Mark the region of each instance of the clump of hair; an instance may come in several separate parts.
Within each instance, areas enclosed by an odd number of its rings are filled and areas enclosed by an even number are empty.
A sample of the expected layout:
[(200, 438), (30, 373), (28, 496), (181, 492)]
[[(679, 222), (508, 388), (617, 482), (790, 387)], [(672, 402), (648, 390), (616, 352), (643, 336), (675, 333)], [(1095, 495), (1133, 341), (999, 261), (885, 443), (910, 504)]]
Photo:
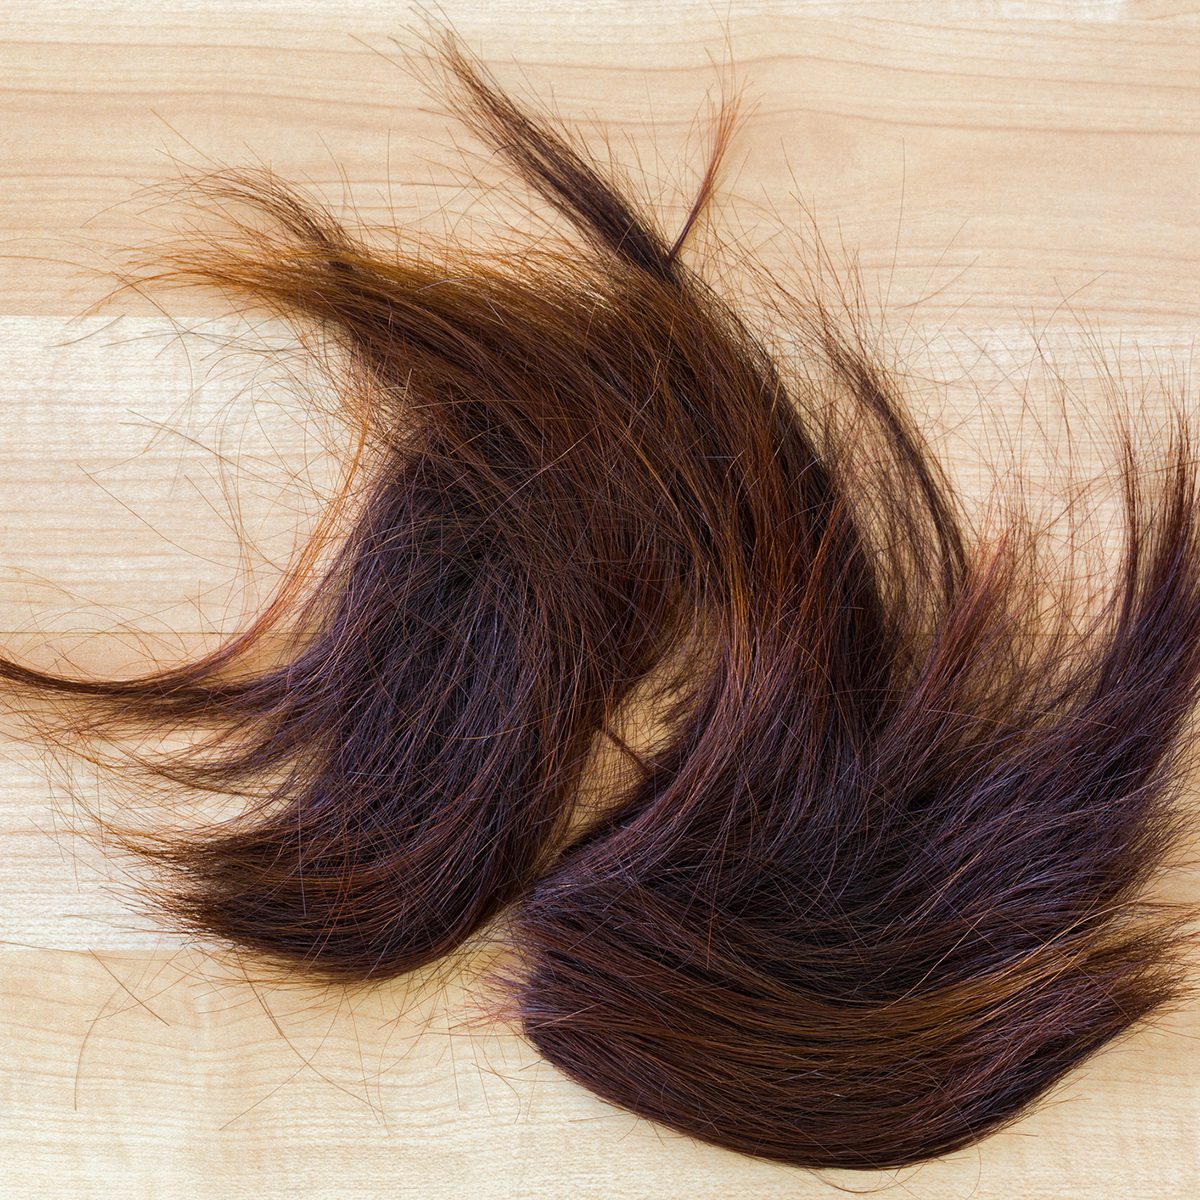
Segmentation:
[[(531, 1039), (562, 1071), (616, 1104), (711, 1142), (796, 1165), (860, 1167), (906, 1164), (965, 1145), (1011, 1119), (1088, 1055), (1167, 1003), (1179, 990), (1180, 917), (1144, 899), (1176, 835), (1185, 732), (1200, 690), (1200, 540), (1193, 454), (1184, 422), (1149, 464), (1129, 449), (1123, 459), (1125, 545), (1112, 595), (1096, 607), (1065, 605), (1034, 522), (1011, 511), (1002, 529), (975, 528), (910, 421), (896, 383), (829, 306), (780, 304), (799, 355), (785, 358), (683, 258), (687, 239), (711, 195), (732, 122), (726, 113), (685, 227), (671, 237), (556, 123), (520, 108), (450, 40), (441, 48), (458, 114), (570, 225), (574, 236), (497, 257), (427, 241), (386, 253), (266, 172), (208, 176), (198, 194), (246, 217), (165, 264), (164, 279), (200, 281), (290, 321), (328, 367), (362, 446), (353, 517), (331, 556), (318, 544), (248, 631), (199, 661), (124, 680), (74, 679), (0, 662), (10, 692), (51, 702), (63, 744), (126, 743), (164, 731), (189, 735), (183, 749), (116, 756), (142, 779), (244, 797), (242, 813), (202, 828), (125, 832), (121, 842), (161, 869), (152, 895), (175, 924), (323, 975), (358, 980), (401, 973), (450, 953), (509, 906), (517, 1010)], [(635, 696), (658, 705), (659, 737), (601, 785), (598, 812), (579, 813), (580, 787)], [(279, 661), (254, 662), (266, 632), (286, 634)]]

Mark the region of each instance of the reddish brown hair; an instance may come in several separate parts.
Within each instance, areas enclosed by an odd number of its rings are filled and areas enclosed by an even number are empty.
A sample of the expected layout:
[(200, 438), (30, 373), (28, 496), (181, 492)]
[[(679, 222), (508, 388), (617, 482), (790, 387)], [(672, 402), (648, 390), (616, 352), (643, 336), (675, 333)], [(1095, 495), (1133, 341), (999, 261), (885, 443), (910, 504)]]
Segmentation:
[[(1099, 611), (1063, 606), (1034, 524), (1014, 514), (1000, 531), (974, 531), (907, 416), (897, 386), (849, 325), (817, 301), (785, 306), (799, 358), (784, 358), (680, 256), (713, 186), (730, 121), (720, 122), (710, 165), (683, 231), (668, 237), (561, 128), (518, 107), (451, 43), (444, 48), (460, 113), (579, 234), (572, 243), (493, 260), (453, 245), (383, 253), (267, 173), (208, 177), (199, 192), (248, 214), (211, 244), (179, 253), (165, 274), (208, 283), (284, 317), (327, 352), (351, 422), (362, 430), (363, 487), (349, 532), (314, 585), (316, 550), (248, 633), (198, 662), (119, 682), (63, 678), (3, 662), (11, 689), (56, 701), (59, 736), (82, 743), (164, 729), (192, 734), (186, 750), (128, 761), (148, 777), (247, 797), (241, 817), (183, 834), (126, 834), (125, 843), (166, 870), (156, 897), (176, 923), (327, 975), (359, 980), (403, 971), (448, 953), (516, 898), (509, 929), (523, 964), (513, 984), (528, 1036), (567, 1074), (619, 1105), (720, 1145), (803, 1165), (892, 1166), (958, 1148), (1007, 1121), (1084, 1057), (1165, 1003), (1178, 989), (1179, 919), (1142, 899), (1175, 836), (1183, 741), (1200, 686), (1200, 549), (1194, 464), (1185, 425), (1145, 463), (1129, 448), (1123, 460), (1126, 541), (1119, 579)], [(635, 692), (658, 712), (659, 734), (580, 831), (571, 827), (582, 776)], [(282, 664), (253, 665), (264, 632), (290, 630)]]

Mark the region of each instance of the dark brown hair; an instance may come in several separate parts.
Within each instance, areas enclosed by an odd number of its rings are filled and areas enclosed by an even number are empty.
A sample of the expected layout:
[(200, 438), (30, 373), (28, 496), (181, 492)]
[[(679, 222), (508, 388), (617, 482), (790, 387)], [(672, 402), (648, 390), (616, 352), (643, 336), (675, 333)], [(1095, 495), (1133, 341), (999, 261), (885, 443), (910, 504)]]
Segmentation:
[[(518, 897), (507, 927), (521, 964), (511, 982), (528, 1036), (566, 1073), (613, 1102), (708, 1141), (798, 1165), (902, 1165), (964, 1145), (1008, 1120), (1083, 1058), (1173, 997), (1179, 985), (1180, 918), (1143, 899), (1175, 836), (1183, 741), (1200, 686), (1200, 548), (1193, 458), (1184, 422), (1147, 463), (1128, 444), (1123, 456), (1125, 551), (1112, 595), (1096, 605), (1058, 582), (1036, 522), (1011, 507), (1002, 527), (972, 526), (908, 418), (898, 389), (851, 322), (817, 299), (778, 302), (792, 345), (784, 351), (682, 261), (683, 245), (709, 198), (732, 123), (726, 114), (684, 230), (671, 238), (555, 123), (519, 108), (451, 43), (444, 46), (459, 113), (576, 232), (496, 258), (451, 245), (384, 252), (267, 173), (208, 176), (201, 196), (244, 214), (210, 243), (178, 252), (160, 280), (199, 280), (290, 320), (332, 371), (360, 447), (362, 487), (342, 498), (350, 527), (315, 580), (322, 538), (252, 629), (201, 661), (121, 682), (63, 678), (4, 662), (11, 689), (54, 701), (57, 736), (84, 748), (165, 729), (191, 735), (185, 749), (116, 758), (148, 779), (246, 796), (243, 814), (208, 829), (124, 831), (123, 842), (167, 871), (154, 894), (176, 923), (336, 977), (362, 979), (401, 972), (449, 952)], [(575, 810), (602, 739), (618, 742), (632, 700), (654, 711), (656, 734), (603, 780), (598, 813)], [(281, 662), (254, 665), (265, 633), (288, 631)]]

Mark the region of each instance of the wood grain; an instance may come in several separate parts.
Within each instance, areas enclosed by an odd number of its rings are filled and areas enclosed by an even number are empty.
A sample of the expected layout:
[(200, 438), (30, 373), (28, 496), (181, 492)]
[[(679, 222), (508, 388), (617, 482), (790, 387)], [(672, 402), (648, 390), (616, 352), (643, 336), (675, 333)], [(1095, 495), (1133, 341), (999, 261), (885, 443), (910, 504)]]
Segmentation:
[[(460, 184), (480, 157), (401, 64), (420, 16), (405, 5), (261, 0), (238, 3), (33, 3), (0, 15), (0, 376), (5, 382), (0, 480), (0, 631), (33, 659), (120, 670), (149, 653), (188, 653), (244, 620), (313, 518), (334, 468), (288, 377), (232, 344), (278, 334), (238, 324), (213, 297), (179, 296), (166, 315), (134, 294), (81, 318), (111, 284), (106, 273), (122, 249), (155, 241), (170, 224), (154, 186), (207, 162), (263, 162), (370, 221), (470, 236), (513, 212), (497, 193), (472, 208)], [(1051, 418), (1053, 395), (1024, 385), (1024, 364), (1047, 347), (1085, 398), (1103, 385), (1097, 353), (1115, 356), (1145, 383), (1151, 421), (1159, 385), (1187, 375), (1200, 311), (1200, 15), (1182, 0), (952, 3), (741, 2), (725, 12), (698, 0), (557, 4), (500, 0), (447, 6), (453, 22), (519, 92), (551, 96), (564, 113), (585, 117), (670, 214), (685, 202), (701, 138), (696, 118), (721, 76), (743, 87), (747, 113), (718, 211), (722, 225), (778, 271), (805, 267), (797, 237), (814, 229), (856, 259), (872, 304), (887, 307), (899, 354), (970, 487), (988, 436)], [(7, 1197), (399, 1197), (748, 1198), (840, 1196), (839, 1186), (917, 1197), (1190, 1197), (1200, 1192), (1200, 1017), (1179, 1012), (1097, 1058), (1038, 1113), (974, 1150), (895, 1178), (799, 1173), (701, 1147), (611, 1109), (557, 1075), (487, 1011), (476, 977), (483, 955), (425, 977), (355, 994), (252, 981), (232, 958), (181, 944), (129, 909), (120, 868), (71, 834), (64, 777), (12, 740), (0, 765), (0, 1195)], [(1025, 463), (1034, 478), (1055, 476), (1052, 441)], [(239, 557), (239, 534), (259, 549), (248, 578)], [(1180, 875), (1172, 890), (1196, 898), (1197, 881)]]

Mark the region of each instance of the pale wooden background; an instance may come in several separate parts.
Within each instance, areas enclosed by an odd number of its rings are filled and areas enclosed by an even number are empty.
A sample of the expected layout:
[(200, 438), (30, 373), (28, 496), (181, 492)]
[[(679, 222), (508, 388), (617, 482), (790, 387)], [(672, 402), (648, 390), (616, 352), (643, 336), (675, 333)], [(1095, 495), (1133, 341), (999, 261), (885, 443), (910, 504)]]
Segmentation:
[[(61, 781), (14, 741), (0, 760), (0, 1191), (4, 1196), (740, 1198), (839, 1196), (834, 1185), (918, 1197), (1182, 1197), (1200, 1194), (1200, 1017), (1181, 1012), (1095, 1060), (1040, 1112), (974, 1150), (892, 1179), (793, 1172), (698, 1146), (606, 1107), (538, 1061), (518, 1038), (481, 1022), (458, 974), (348, 995), (283, 984), (252, 986), (230, 961), (181, 945), (127, 909), (114, 870), (64, 832)], [(278, 383), (214, 349), (233, 327), (218, 300), (183, 297), (170, 309), (192, 336), (134, 297), (81, 320), (112, 250), (154, 237), (159, 214), (137, 189), (173, 176), (175, 161), (267, 162), (371, 218), (450, 225), (468, 204), (447, 171), (458, 162), (447, 120), (382, 53), (416, 16), (402, 4), (292, 0), (91, 3), (32, 0), (0, 16), (0, 420), (0, 630), (36, 661), (55, 662), (38, 630), (87, 666), (115, 669), (137, 659), (140, 636), (163, 633), (155, 652), (179, 652), (234, 626), (260, 593), (240, 582), (229, 475), (219, 454), (238, 458), (243, 529), (265, 547), (302, 529), (315, 507), (299, 473), (317, 443)], [(728, 57), (755, 108), (740, 136), (722, 208), (742, 239), (780, 266), (796, 249), (781, 233), (807, 203), (827, 237), (859, 252), (864, 279), (951, 385), (930, 395), (947, 431), (976, 427), (982, 406), (1003, 426), (1039, 417), (1020, 401), (1020, 371), (1040, 336), (1087, 381), (1095, 360), (1078, 349), (1081, 332), (1143, 373), (1188, 369), (1200, 316), (1200, 12), (1183, 0), (945, 3), (474, 0), (447, 4), (446, 14), (515, 88), (552, 93), (563, 112), (603, 120), (618, 158), (641, 153), (647, 186), (670, 208), (696, 112)], [(125, 640), (94, 635), (127, 623)]]

